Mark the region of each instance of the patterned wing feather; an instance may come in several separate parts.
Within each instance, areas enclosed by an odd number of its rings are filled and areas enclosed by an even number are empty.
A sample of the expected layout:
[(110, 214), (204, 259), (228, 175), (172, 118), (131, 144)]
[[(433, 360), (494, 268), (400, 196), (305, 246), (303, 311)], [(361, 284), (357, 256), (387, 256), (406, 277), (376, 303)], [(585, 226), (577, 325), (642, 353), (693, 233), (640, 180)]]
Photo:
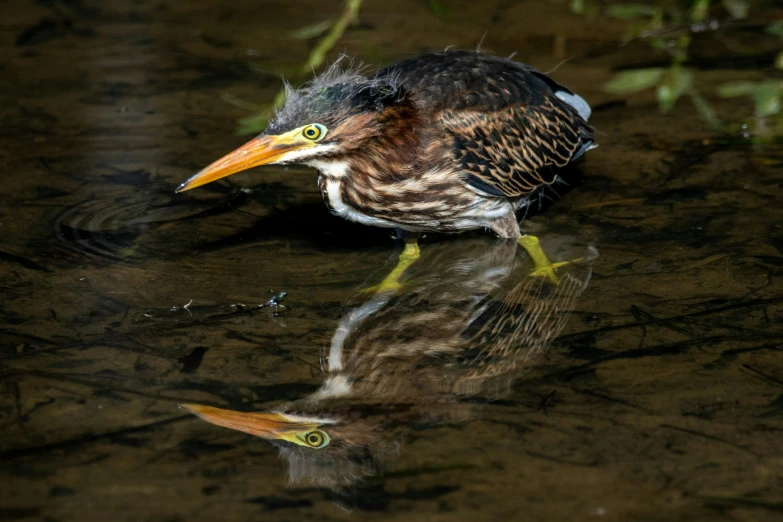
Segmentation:
[(553, 96), (545, 96), (539, 103), (532, 105), (514, 104), (492, 112), (472, 110), (446, 110), (441, 113), (440, 121), (444, 128), (453, 138), (453, 152), (466, 183), (478, 190), (492, 196), (515, 198), (529, 194), (542, 185), (554, 183), (558, 170), (581, 155), (592, 144), (593, 134), (592, 128), (577, 114)]

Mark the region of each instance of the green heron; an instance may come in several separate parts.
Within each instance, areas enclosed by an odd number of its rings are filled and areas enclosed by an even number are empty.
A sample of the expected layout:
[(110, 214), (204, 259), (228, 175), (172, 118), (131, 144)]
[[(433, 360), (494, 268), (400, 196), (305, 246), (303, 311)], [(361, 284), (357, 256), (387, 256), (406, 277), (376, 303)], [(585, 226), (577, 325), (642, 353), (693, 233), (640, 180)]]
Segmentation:
[[(522, 240), (516, 212), (531, 203), (541, 188), (558, 180), (558, 170), (593, 148), (594, 131), (586, 122), (592, 111), (585, 100), (530, 66), (479, 52), (448, 51), (405, 59), (368, 76), (355, 69), (342, 69), (340, 61), (298, 91), (287, 86), (286, 102), (262, 134), (197, 173), (176, 189), (179, 193), (253, 167), (270, 164), (304, 164), (319, 170), (319, 189), (330, 212), (349, 220), (374, 226), (398, 229), (413, 235), (423, 232), (458, 232), (488, 227), (500, 237), (518, 239), (535, 260), (539, 271), (554, 279), (554, 272), (533, 236)], [(409, 241), (400, 261), (404, 268), (419, 255), (416, 243)]]
[(597, 254), (594, 248), (559, 240), (559, 245), (545, 244), (563, 257), (580, 257), (586, 261), (571, 264), (555, 286), (545, 279), (528, 276), (529, 262), (516, 254), (517, 243), (512, 240), (499, 241), (476, 237), (457, 244), (446, 242), (433, 245), (424, 251), (420, 260), (405, 275), (405, 291), (399, 294), (384, 292), (363, 300), (342, 317), (323, 360), (325, 383), (312, 395), (267, 412), (243, 412), (190, 403), (182, 406), (206, 421), (267, 439), (277, 445), (288, 463), (291, 480), (308, 479), (321, 486), (341, 489), (357, 476), (380, 473), (383, 462), (397, 453), (407, 429), (461, 422), (476, 416), (472, 404), (501, 399), (509, 393), (512, 381), (531, 365), (558, 334), (590, 278), (592, 260)]

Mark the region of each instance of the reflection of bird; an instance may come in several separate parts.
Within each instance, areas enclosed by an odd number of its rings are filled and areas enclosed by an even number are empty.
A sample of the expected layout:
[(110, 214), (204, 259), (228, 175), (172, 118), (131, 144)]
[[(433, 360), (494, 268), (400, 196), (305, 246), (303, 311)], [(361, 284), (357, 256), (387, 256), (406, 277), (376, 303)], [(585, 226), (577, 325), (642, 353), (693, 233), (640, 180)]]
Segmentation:
[[(515, 254), (516, 242), (475, 238), (465, 242), (434, 245), (423, 254), (423, 259), (406, 273), (405, 291), (398, 295), (392, 292), (379, 293), (346, 314), (335, 332), (325, 364), (325, 382), (315, 394), (282, 407), (272, 413), (239, 412), (199, 405), (185, 405), (186, 409), (215, 424), (246, 432), (276, 442), (289, 462), (291, 479), (308, 477), (323, 486), (336, 487), (352, 481), (356, 474), (377, 473), (380, 462), (399, 447), (400, 430), (462, 420), (470, 413), (470, 404), (458, 404), (461, 398), (479, 402), (503, 397), (509, 391), (511, 382), (559, 332), (590, 277), (590, 262), (573, 263), (557, 285), (527, 275), (527, 262)], [(558, 256), (594, 259), (595, 249), (581, 246), (579, 253), (566, 246), (559, 251)]]
[[(535, 190), (556, 181), (558, 170), (593, 147), (593, 129), (586, 123), (591, 110), (584, 100), (536, 70), (513, 61), (476, 52), (447, 51), (403, 60), (367, 77), (354, 70), (342, 70), (337, 64), (299, 91), (288, 90), (286, 104), (262, 134), (198, 173), (177, 188), (181, 192), (258, 165), (297, 163), (318, 168), (321, 193), (330, 211), (349, 220), (380, 227), (395, 228), (414, 233), (425, 231), (454, 232), (489, 227), (501, 237), (519, 239), (520, 231), (515, 212), (529, 203)], [(412, 246), (406, 253), (415, 257), (418, 253)]]

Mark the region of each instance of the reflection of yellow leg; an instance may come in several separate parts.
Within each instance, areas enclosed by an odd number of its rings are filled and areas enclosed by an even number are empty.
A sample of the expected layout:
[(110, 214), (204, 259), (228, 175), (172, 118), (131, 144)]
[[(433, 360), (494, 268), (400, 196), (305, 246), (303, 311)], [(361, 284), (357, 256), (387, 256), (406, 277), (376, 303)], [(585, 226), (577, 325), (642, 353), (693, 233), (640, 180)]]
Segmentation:
[(541, 248), (537, 236), (526, 235), (518, 239), (518, 242), (526, 251), (533, 261), (535, 269), (531, 271), (530, 275), (548, 278), (550, 282), (557, 284), (559, 280), (555, 274), (555, 270), (572, 262), (580, 260), (551, 263)]
[(364, 292), (370, 293), (395, 292), (399, 290), (401, 286), (399, 280), (403, 273), (420, 257), (420, 251), (417, 243), (415, 239), (406, 241), (405, 248), (399, 257), (398, 262), (394, 269), (387, 275), (381, 283), (375, 286), (365, 289)]

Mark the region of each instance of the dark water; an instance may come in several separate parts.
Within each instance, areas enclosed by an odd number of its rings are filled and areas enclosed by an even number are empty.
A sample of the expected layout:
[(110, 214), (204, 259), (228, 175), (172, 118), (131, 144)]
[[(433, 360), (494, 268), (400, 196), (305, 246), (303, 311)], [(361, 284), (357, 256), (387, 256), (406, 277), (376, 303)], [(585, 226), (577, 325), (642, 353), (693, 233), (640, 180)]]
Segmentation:
[[(268, 167), (184, 194), (172, 192), (189, 175), (244, 141), (232, 133), (244, 111), (222, 100), (223, 93), (266, 104), (280, 88), (278, 72), (296, 71), (314, 42), (291, 38), (290, 31), (337, 13), (339, 2), (230, 2), (8, 2), (2, 5), (0, 99), (0, 276), (0, 520), (303, 520), (307, 519), (462, 520), (780, 520), (783, 515), (783, 287), (780, 267), (783, 254), (783, 156), (775, 145), (755, 145), (744, 139), (719, 139), (686, 99), (662, 115), (650, 91), (624, 97), (602, 93), (601, 86), (619, 68), (665, 65), (645, 44), (619, 45), (626, 22), (571, 14), (564, 3), (444, 2), (446, 14), (436, 15), (423, 1), (365, 2), (360, 21), (336, 47), (379, 64), (450, 45), (510, 54), (545, 71), (571, 56), (552, 76), (591, 101), (600, 146), (523, 226), (537, 234), (552, 261), (574, 261), (559, 270), (559, 285), (529, 274), (532, 262), (519, 250), (486, 234), (427, 237), (398, 294), (374, 295), (361, 290), (378, 283), (393, 267), (401, 247), (383, 230), (352, 225), (327, 214), (310, 169)], [(711, 83), (772, 76), (769, 39), (751, 22), (734, 33), (703, 34), (692, 44), (692, 61), (710, 103), (726, 121), (741, 122), (754, 111), (747, 99), (710, 96)], [(251, 412), (280, 408), (325, 420), (330, 444), (318, 450), (264, 439), (207, 423), (177, 407), (183, 402)], [(781, 12), (760, 6), (753, 15), (768, 22)], [(285, 291), (284, 307), (259, 306)]]

